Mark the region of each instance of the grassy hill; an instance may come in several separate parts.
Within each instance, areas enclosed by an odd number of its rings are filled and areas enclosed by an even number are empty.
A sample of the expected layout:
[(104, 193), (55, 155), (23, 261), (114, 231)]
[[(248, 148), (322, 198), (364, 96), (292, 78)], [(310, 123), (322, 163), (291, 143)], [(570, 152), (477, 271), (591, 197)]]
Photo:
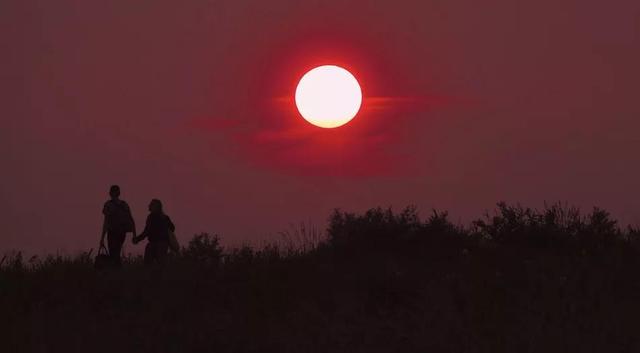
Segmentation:
[(607, 212), (596, 209), (582, 216), (576, 209), (554, 205), (539, 211), (499, 203), (497, 211), (463, 227), (449, 223), (446, 213), (435, 212), (423, 221), (411, 207), (399, 213), (377, 208), (360, 215), (338, 211), (330, 216), (326, 239), (316, 242), (311, 236), (293, 246), (268, 245), (263, 248), (221, 249), (215, 236), (203, 234), (194, 237), (165, 267), (144, 267), (140, 258), (128, 258), (122, 270), (94, 271), (91, 257), (84, 253), (75, 258), (52, 257), (25, 261), (18, 255), (5, 258), (0, 268), (0, 344), (3, 352), (451, 352), (640, 352), (640, 275), (639, 231), (620, 228)]

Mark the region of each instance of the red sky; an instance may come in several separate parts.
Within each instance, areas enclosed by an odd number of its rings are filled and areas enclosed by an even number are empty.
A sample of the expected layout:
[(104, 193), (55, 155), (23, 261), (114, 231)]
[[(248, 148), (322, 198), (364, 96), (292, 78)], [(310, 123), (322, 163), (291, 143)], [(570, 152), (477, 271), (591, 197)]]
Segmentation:
[[(95, 246), (99, 236), (102, 206), (110, 184), (119, 183), (141, 227), (150, 198), (162, 198), (184, 241), (199, 230), (219, 233), (226, 244), (274, 238), (278, 232), (304, 221), (322, 228), (332, 208), (360, 211), (370, 207), (417, 205), (426, 215), (432, 207), (450, 210), (453, 220), (467, 222), (502, 200), (538, 207), (557, 200), (587, 208), (595, 205), (607, 208), (625, 223), (640, 223), (640, 7), (639, 1), (549, 0), (522, 2), (506, 0), (370, 1), (154, 1), (150, 2), (75, 0), (11, 0), (0, 3), (1, 184), (0, 189), (0, 250), (75, 251)], [(296, 80), (308, 69), (320, 64), (341, 64), (359, 78), (365, 95), (363, 111), (353, 122), (339, 130), (321, 131), (306, 125), (295, 113), (292, 98)]]

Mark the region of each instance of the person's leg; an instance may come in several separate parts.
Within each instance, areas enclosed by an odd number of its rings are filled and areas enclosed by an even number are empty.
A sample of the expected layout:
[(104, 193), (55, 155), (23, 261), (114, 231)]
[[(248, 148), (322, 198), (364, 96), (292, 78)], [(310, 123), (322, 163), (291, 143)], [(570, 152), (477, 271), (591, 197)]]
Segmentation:
[(127, 233), (109, 233), (107, 238), (108, 242), (108, 248), (110, 257), (113, 265), (119, 267), (121, 266), (121, 255), (122, 247)]
[(145, 248), (144, 261), (144, 263), (148, 265), (150, 264), (154, 264), (158, 263), (158, 254), (157, 243), (155, 242), (148, 242)]
[(161, 264), (165, 264), (167, 259), (169, 246), (168, 242), (162, 241), (161, 241), (157, 243), (156, 248), (156, 252), (157, 262)]

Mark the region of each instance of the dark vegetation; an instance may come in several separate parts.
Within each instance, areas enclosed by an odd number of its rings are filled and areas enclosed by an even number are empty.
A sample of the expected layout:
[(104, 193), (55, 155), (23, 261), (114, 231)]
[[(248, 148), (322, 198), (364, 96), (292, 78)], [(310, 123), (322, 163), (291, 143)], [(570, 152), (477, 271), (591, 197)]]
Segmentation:
[(384, 209), (373, 209), (361, 215), (336, 211), (330, 218), (326, 239), (318, 239), (316, 233), (304, 228), (288, 237), (289, 241), (259, 248), (221, 249), (216, 236), (197, 235), (163, 268), (143, 266), (140, 258), (128, 257), (124, 269), (96, 272), (87, 253), (74, 258), (22, 259), (19, 254), (3, 258), (0, 270), (0, 351), (9, 352), (455, 352), (640, 352), (640, 262), (638, 230), (620, 228), (607, 212), (597, 209), (583, 216), (574, 208), (555, 205), (538, 211), (499, 203), (497, 211), (465, 227), (450, 223), (446, 213), (434, 212), (422, 222), (413, 207), (397, 213)]

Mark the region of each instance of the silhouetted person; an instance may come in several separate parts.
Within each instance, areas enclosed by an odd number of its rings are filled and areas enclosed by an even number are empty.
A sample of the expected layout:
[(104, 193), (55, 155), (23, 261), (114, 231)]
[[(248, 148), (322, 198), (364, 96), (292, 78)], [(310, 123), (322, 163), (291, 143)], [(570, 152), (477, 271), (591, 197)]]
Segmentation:
[(133, 242), (137, 243), (146, 237), (148, 242), (145, 248), (144, 259), (146, 264), (160, 263), (161, 264), (165, 262), (169, 246), (169, 232), (175, 232), (175, 227), (170, 218), (163, 211), (163, 207), (161, 201), (157, 199), (152, 199), (149, 205), (149, 214), (146, 221), (145, 229), (138, 237), (134, 237)]
[(135, 239), (136, 233), (135, 224), (128, 204), (124, 201), (120, 199), (120, 187), (117, 185), (111, 185), (109, 193), (111, 199), (104, 204), (103, 210), (104, 220), (100, 242), (100, 246), (104, 248), (104, 242), (105, 234), (107, 237), (109, 254), (112, 264), (116, 266), (121, 266), (121, 250), (126, 237), (126, 233), (132, 232)]

